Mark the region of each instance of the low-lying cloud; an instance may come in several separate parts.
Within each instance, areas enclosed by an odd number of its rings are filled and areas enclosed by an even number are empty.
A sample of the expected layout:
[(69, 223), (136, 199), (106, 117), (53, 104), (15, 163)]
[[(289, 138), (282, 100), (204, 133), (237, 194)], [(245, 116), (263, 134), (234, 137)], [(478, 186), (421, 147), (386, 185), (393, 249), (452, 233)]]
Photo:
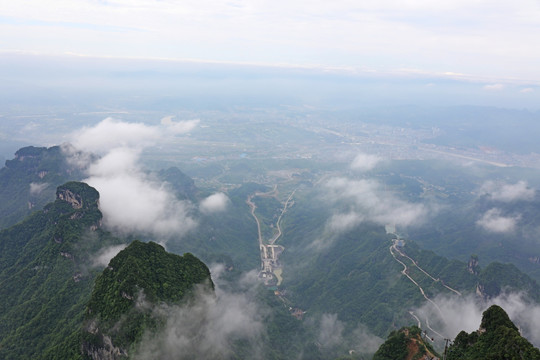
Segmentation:
[(392, 193), (385, 190), (377, 181), (364, 179), (360, 180), (352, 180), (344, 178), (331, 178), (325, 185), (326, 194), (325, 198), (334, 205), (338, 203), (344, 204), (349, 209), (345, 212), (340, 212), (333, 215), (328, 224), (331, 230), (336, 231), (346, 231), (364, 221), (370, 221), (382, 225), (389, 224), (394, 224), (402, 226), (408, 226), (417, 224), (424, 220), (427, 215), (428, 211), (425, 205), (417, 203), (410, 203), (400, 199)]
[[(253, 294), (245, 289), (241, 292), (226, 291), (220, 286), (219, 273), (223, 270), (223, 266), (213, 267), (212, 272), (216, 287), (214, 294), (208, 287), (198, 287), (194, 300), (183, 306), (170, 306), (162, 304), (153, 310), (155, 314), (161, 318), (167, 319), (163, 330), (155, 333), (149, 331), (145, 333), (133, 358), (142, 360), (151, 359), (225, 359), (233, 357), (236, 342), (241, 341), (249, 346), (251, 359), (261, 358), (260, 347), (264, 333), (263, 318), (265, 313), (254, 299)], [(253, 282), (249, 272), (241, 281), (240, 285), (251, 286), (245, 284), (256, 284), (256, 276)]]
[[(384, 340), (370, 333), (364, 325), (360, 324), (356, 329), (351, 332), (346, 332), (344, 323), (338, 319), (337, 314), (322, 314), (320, 321), (318, 335), (318, 341), (324, 352), (330, 350), (334, 347), (346, 348), (360, 354), (372, 354), (377, 351), (377, 350), (384, 341)], [(334, 357), (338, 357), (337, 353)]]
[(223, 193), (215, 193), (202, 200), (199, 206), (201, 212), (206, 213), (222, 212), (222, 211), (226, 210), (227, 206), (229, 202), (229, 198)]
[[(192, 129), (197, 125), (199, 121), (179, 122), (169, 122), (161, 126), (152, 126), (141, 123), (130, 123), (107, 118), (93, 127), (85, 127), (71, 135), (72, 146), (63, 146), (64, 151), (72, 161), (86, 171), (88, 176), (84, 181), (98, 190), (100, 194), (100, 208), (104, 215), (104, 224), (110, 228), (127, 233), (137, 232), (150, 234), (165, 239), (172, 236), (181, 236), (196, 226), (196, 220), (190, 215), (194, 206), (188, 201), (179, 201), (170, 190), (167, 184), (153, 177), (143, 170), (140, 164), (140, 155), (144, 148), (154, 145), (159, 141), (165, 141), (171, 137)], [(90, 155), (92, 153), (101, 155), (99, 157)]]
[(515, 231), (516, 225), (520, 218), (518, 215), (514, 216), (503, 216), (501, 210), (497, 208), (492, 208), (483, 214), (483, 216), (475, 223), (479, 226), (486, 231), (496, 233), (509, 233)]
[(323, 314), (321, 318), (319, 330), (318, 340), (322, 347), (330, 347), (341, 344), (343, 341), (342, 336), (345, 328), (343, 323), (337, 319), (337, 314)]
[(360, 153), (353, 160), (350, 166), (351, 169), (359, 171), (368, 171), (373, 169), (382, 159), (379, 157), (375, 155)]
[(34, 182), (30, 183), (30, 188), (29, 190), (31, 195), (38, 195), (50, 185), (47, 183), (32, 183)]
[(505, 202), (511, 202), (520, 200), (527, 201), (532, 201), (535, 197), (535, 190), (529, 187), (526, 181), (519, 181), (515, 184), (500, 183), (492, 181), (487, 181), (480, 187), (480, 195), (486, 195), (490, 200)]
[(123, 244), (119, 245), (115, 245), (103, 248), (96, 254), (92, 260), (92, 267), (106, 267), (109, 263), (111, 259), (115, 257), (118, 253), (127, 247), (127, 244)]
[(70, 135), (70, 143), (77, 149), (82, 151), (100, 154), (106, 153), (115, 148), (142, 148), (152, 145), (161, 137), (162, 133), (158, 127), (148, 125), (141, 123), (130, 123), (117, 120), (111, 118), (107, 118), (92, 127), (84, 127)]
[(490, 306), (494, 304), (501, 306), (508, 314), (510, 318), (522, 332), (523, 335), (536, 346), (540, 346), (540, 327), (537, 326), (540, 321), (540, 305), (532, 301), (523, 293), (503, 293), (495, 298), (485, 301), (478, 298), (472, 295), (464, 297), (454, 296), (438, 296), (434, 300), (443, 312), (441, 312), (431, 304), (426, 302), (421, 308), (414, 310), (424, 325), (428, 318), (430, 326), (447, 338), (454, 339), (457, 334), (463, 330), (469, 333), (478, 330), (481, 322), (483, 312)]

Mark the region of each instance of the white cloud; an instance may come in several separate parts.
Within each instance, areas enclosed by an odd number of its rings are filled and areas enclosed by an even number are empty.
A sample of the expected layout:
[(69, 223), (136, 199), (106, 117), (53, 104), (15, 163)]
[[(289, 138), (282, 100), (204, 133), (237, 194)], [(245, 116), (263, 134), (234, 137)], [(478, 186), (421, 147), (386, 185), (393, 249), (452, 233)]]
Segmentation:
[(335, 231), (346, 230), (356, 223), (364, 221), (371, 221), (382, 225), (390, 223), (402, 226), (407, 226), (414, 225), (424, 220), (428, 210), (423, 204), (415, 203), (410, 203), (400, 199), (390, 192), (381, 187), (379, 183), (373, 180), (351, 180), (344, 178), (332, 178), (324, 185), (327, 191), (325, 196), (332, 204), (341, 203), (349, 204), (350, 209), (347, 213), (336, 213), (332, 218), (330, 224)]
[(535, 194), (535, 189), (529, 188), (527, 182), (523, 181), (520, 181), (515, 184), (498, 183), (491, 181), (487, 181), (481, 186), (480, 191), (480, 195), (487, 195), (490, 199), (498, 201), (506, 202), (510, 202), (519, 200), (523, 200), (530, 201), (534, 200)]
[(373, 354), (385, 340), (374, 335), (362, 324), (352, 331), (345, 331), (345, 324), (337, 318), (337, 314), (322, 314), (319, 325), (317, 342), (321, 345), (324, 354), (325, 352), (328, 358), (336, 358), (338, 354), (330, 356), (332, 347), (346, 347), (351, 350), (353, 350), (358, 354)]
[(227, 196), (223, 193), (216, 193), (209, 196), (200, 202), (200, 210), (205, 213), (221, 212), (225, 210), (228, 204), (229, 200)]
[(350, 166), (352, 170), (364, 171), (368, 171), (374, 168), (381, 160), (381, 158), (377, 156), (369, 154), (360, 153), (355, 157)]
[(333, 244), (339, 234), (350, 230), (364, 222), (371, 222), (381, 225), (392, 224), (404, 227), (418, 225), (427, 220), (429, 214), (435, 212), (436, 208), (433, 204), (427, 205), (419, 203), (410, 203), (399, 198), (393, 193), (387, 190), (376, 181), (369, 179), (353, 180), (335, 177), (323, 184), (321, 201), (332, 210), (332, 214), (326, 223), (323, 233), (311, 243), (311, 247), (321, 250)]
[[(196, 222), (190, 215), (193, 205), (186, 201), (179, 201), (168, 188), (167, 184), (156, 180), (143, 171), (139, 164), (140, 155), (144, 147), (152, 145), (160, 139), (166, 139), (179, 131), (169, 131), (157, 126), (150, 126), (139, 123), (128, 123), (107, 118), (93, 127), (86, 127), (72, 135), (73, 149), (68, 146), (63, 147), (67, 154), (73, 156), (74, 161), (87, 170), (88, 178), (83, 180), (97, 189), (100, 194), (100, 208), (104, 216), (104, 224), (113, 229), (128, 233), (135, 232), (151, 234), (165, 239), (174, 235), (179, 237), (196, 226)], [(84, 155), (87, 150), (104, 155), (100, 158)], [(183, 131), (193, 126), (183, 127)]]
[(501, 210), (497, 208), (493, 208), (485, 212), (482, 217), (475, 223), (485, 230), (489, 232), (500, 233), (508, 233), (514, 231), (518, 220), (519, 220), (519, 216), (503, 216)]
[(524, 88), (520, 90), (520, 93), (530, 93), (534, 92), (534, 89), (529, 87), (530, 88)]
[(340, 213), (332, 215), (328, 223), (329, 230), (333, 232), (345, 232), (350, 230), (365, 220), (365, 217), (361, 214), (357, 212), (352, 211), (347, 213)]
[(501, 306), (508, 314), (510, 318), (522, 331), (523, 335), (536, 346), (540, 346), (540, 329), (537, 324), (540, 322), (540, 305), (532, 301), (523, 293), (503, 293), (495, 298), (485, 301), (473, 296), (457, 297), (459, 296), (438, 296), (434, 300), (443, 312), (438, 311), (432, 304), (426, 302), (421, 308), (414, 311), (419, 317), (424, 325), (427, 317), (431, 327), (444, 336), (453, 339), (462, 330), (470, 332), (477, 330), (480, 326), (483, 312), (490, 306), (494, 304)]
[[(2, 8), (3, 16), (12, 20), (2, 24), (2, 32), (15, 34), (4, 40), (4, 48), (53, 53), (73, 53), (116, 56), (173, 58), (185, 57), (215, 60), (285, 63), (292, 58), (307, 64), (315, 64), (355, 66), (359, 63), (369, 66), (397, 68), (411, 64), (430, 71), (461, 73), (475, 73), (486, 78), (521, 76), (521, 80), (540, 79), (539, 72), (535, 68), (540, 55), (540, 51), (530, 45), (538, 42), (538, 32), (532, 31), (540, 14), (540, 10), (534, 1), (520, 0), (514, 2), (464, 1), (437, 3), (422, 1), (379, 1), (374, 4), (344, 0), (328, 2), (312, 1), (308, 7), (301, 1), (254, 1), (243, 0), (227, 2), (212, 0), (204, 3), (164, 1), (101, 2), (86, 0), (71, 2), (63, 0), (40, 1), (32, 0), (23, 2), (6, 2)], [(95, 40), (100, 38), (107, 38), (106, 42)], [(451, 64), (452, 68), (446, 68), (442, 64)], [(510, 67), (508, 63), (520, 65)]]
[(352, 333), (352, 341), (351, 345), (352, 349), (359, 353), (364, 353), (371, 354), (376, 352), (380, 346), (385, 341), (379, 337), (374, 335), (363, 325), (359, 325)]
[(166, 141), (175, 135), (184, 134), (192, 130), (199, 124), (199, 120), (193, 120), (173, 122), (170, 118), (165, 118), (161, 120), (162, 126), (152, 126), (141, 123), (131, 123), (118, 120), (111, 118), (107, 118), (92, 127), (84, 127), (80, 130), (75, 132), (70, 135), (68, 141), (78, 150), (100, 154), (106, 153), (112, 149), (119, 148), (142, 149), (154, 145), (158, 142)]
[(319, 330), (318, 339), (319, 343), (324, 347), (330, 347), (341, 344), (343, 340), (342, 336), (345, 328), (343, 323), (337, 319), (337, 314), (323, 314), (321, 318)]
[(85, 127), (71, 135), (69, 141), (76, 149), (84, 151), (101, 154), (115, 148), (125, 147), (130, 148), (142, 148), (154, 144), (162, 135), (160, 131), (157, 127), (149, 126), (142, 123), (129, 123), (109, 118), (107, 118), (92, 127)]
[(103, 248), (96, 254), (92, 260), (92, 267), (105, 267), (109, 264), (110, 260), (114, 257), (128, 245), (126, 244), (122, 244), (120, 245), (115, 245)]
[(223, 270), (223, 266), (213, 266), (212, 275), (216, 286), (215, 293), (205, 287), (198, 288), (194, 299), (184, 306), (169, 306), (162, 304), (154, 308), (154, 314), (167, 320), (164, 329), (158, 332), (146, 332), (134, 355), (134, 359), (189, 359), (193, 358), (208, 359), (225, 359), (233, 355), (234, 343), (240, 340), (250, 345), (250, 358), (255, 359), (260, 358), (261, 337), (264, 333), (263, 317), (267, 314), (255, 300), (254, 286), (258, 285), (255, 273), (255, 282), (251, 277), (252, 273), (248, 273), (238, 283), (244, 292), (234, 292), (226, 290), (220, 286), (221, 282), (219, 276)]
[(184, 134), (189, 132), (196, 128), (200, 121), (199, 119), (184, 121), (176, 122), (172, 121), (172, 117), (168, 116), (161, 119), (161, 124), (166, 126), (168, 131), (174, 134)]
[(502, 84), (492, 84), (488, 85), (486, 85), (482, 88), (485, 90), (490, 91), (501, 91), (506, 87)]
[(49, 184), (47, 183), (32, 183), (34, 182), (30, 183), (30, 190), (29, 190), (31, 195), (37, 195), (39, 194), (49, 186)]

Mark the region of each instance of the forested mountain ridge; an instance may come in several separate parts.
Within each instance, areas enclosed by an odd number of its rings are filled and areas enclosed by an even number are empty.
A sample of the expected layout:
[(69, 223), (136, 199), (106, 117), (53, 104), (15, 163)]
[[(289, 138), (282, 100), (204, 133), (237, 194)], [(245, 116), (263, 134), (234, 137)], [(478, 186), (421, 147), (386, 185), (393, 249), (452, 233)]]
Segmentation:
[[(449, 360), (482, 360), (495, 359), (530, 360), (540, 359), (540, 350), (536, 348), (526, 339), (521, 336), (518, 329), (510, 319), (505, 311), (499, 306), (493, 305), (484, 311), (479, 330), (469, 333), (462, 330), (444, 351), (445, 358)], [(420, 360), (441, 359), (440, 355), (435, 352), (430, 344), (431, 339), (422, 333), (418, 327), (413, 326), (391, 332), (386, 341), (382, 344), (374, 355), (372, 360), (397, 360), (416, 359)]]
[(153, 242), (145, 243), (135, 241), (114, 257), (96, 280), (93, 291), (85, 312), (82, 351), (85, 358), (99, 359), (106, 358), (128, 358), (146, 330), (158, 332), (166, 321), (164, 317), (153, 312), (153, 308), (162, 303), (169, 304), (178, 304), (189, 299), (197, 284), (213, 288), (210, 272), (204, 263), (188, 252), (182, 256), (165, 252), (163, 247)]
[(36, 209), (40, 209), (49, 202), (53, 201), (56, 187), (70, 180), (77, 180), (82, 176), (76, 166), (69, 164), (60, 146), (54, 146), (49, 148), (28, 146), (20, 149), (15, 153), (15, 159), (7, 160), (4, 167), (0, 169), (0, 228), (4, 228), (14, 224)]
[(113, 245), (122, 244), (121, 240), (100, 229), (102, 216), (98, 206), (99, 195), (97, 191), (84, 183), (71, 182), (57, 188), (57, 199), (18, 224), (0, 232), (0, 305), (0, 359), (15, 359), (55, 358), (64, 341), (81, 324), (84, 307), (89, 298), (95, 276), (99, 270), (94, 267), (93, 260), (102, 248)]
[(437, 359), (438, 355), (429, 342), (431, 340), (423, 336), (421, 329), (416, 326), (402, 328), (398, 331), (394, 331), (389, 334), (387, 340), (382, 344), (374, 355), (372, 360), (404, 360), (408, 359), (425, 360)]
[(540, 350), (536, 348), (526, 339), (522, 337), (518, 329), (510, 319), (504, 310), (497, 305), (493, 305), (484, 312), (479, 330), (469, 334), (463, 331), (458, 334), (453, 343), (448, 350), (447, 360), (470, 360), (493, 359), (509, 359), (536, 360), (540, 359)]

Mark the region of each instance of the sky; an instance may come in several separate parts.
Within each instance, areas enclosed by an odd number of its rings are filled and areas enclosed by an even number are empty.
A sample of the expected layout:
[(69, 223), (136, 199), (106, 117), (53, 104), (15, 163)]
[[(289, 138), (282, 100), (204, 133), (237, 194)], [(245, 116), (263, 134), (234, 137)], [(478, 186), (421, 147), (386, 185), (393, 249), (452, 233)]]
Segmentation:
[(294, 66), (320, 69), (327, 72), (362, 73), (422, 77), (454, 78), (485, 82), (491, 92), (503, 90), (507, 82), (524, 85), (518, 90), (527, 93), (535, 91), (540, 79), (540, 0), (495, 1), (479, 0), (436, 2), (425, 0), (337, 1), (243, 0), (218, 1), (126, 0), (28, 0), (14, 1), (0, 0), (0, 52), (16, 52), (44, 54), (70, 54), (105, 57), (188, 59), (199, 61), (262, 64), (287, 67)]

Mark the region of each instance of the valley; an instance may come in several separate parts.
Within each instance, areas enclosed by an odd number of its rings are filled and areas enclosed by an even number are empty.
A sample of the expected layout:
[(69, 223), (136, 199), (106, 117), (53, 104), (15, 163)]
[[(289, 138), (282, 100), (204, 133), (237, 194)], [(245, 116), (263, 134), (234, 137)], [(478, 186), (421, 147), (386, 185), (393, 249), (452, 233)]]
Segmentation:
[[(142, 155), (133, 155), (141, 164), (130, 162), (101, 177), (90, 178), (104, 193), (100, 208), (104, 215), (103, 226), (124, 241), (160, 241), (168, 251), (179, 254), (192, 253), (213, 269), (222, 269), (211, 274), (218, 294), (237, 296), (255, 309), (250, 319), (269, 331), (268, 338), (259, 341), (269, 354), (267, 359), (282, 359), (294, 356), (307, 359), (327, 359), (347, 353), (369, 354), (377, 350), (357, 341), (359, 332), (379, 345), (386, 335), (403, 326), (416, 325), (434, 339), (434, 347), (441, 348), (442, 340), (454, 337), (457, 320), (447, 321), (453, 312), (452, 304), (462, 301), (479, 308), (496, 299), (525, 293), (523, 309), (534, 309), (540, 298), (540, 288), (534, 280), (540, 275), (538, 265), (528, 260), (540, 255), (540, 248), (529, 239), (539, 209), (536, 188), (540, 182), (535, 171), (481, 164), (472, 171), (464, 165), (450, 161), (385, 159), (380, 156), (348, 155), (336, 160), (326, 156), (327, 147), (316, 156), (297, 158), (282, 157), (277, 154), (290, 149), (277, 147), (265, 154), (262, 145), (255, 158), (246, 147), (239, 156), (194, 158), (167, 156), (158, 161), (153, 148)], [(4, 231), (28, 214), (40, 210), (64, 180), (81, 180), (108, 158), (108, 154), (88, 158), (86, 167), (78, 168), (63, 147), (51, 148), (24, 148), (0, 171), (1, 199), (8, 199), (0, 210), (14, 215), (4, 218)], [(493, 214), (514, 224), (513, 234), (492, 232), (482, 226), (482, 217)], [(140, 202), (160, 216), (149, 214), (130, 222), (131, 230), (125, 234), (127, 217), (117, 216), (137, 207)], [(110, 203), (107, 183), (113, 175), (122, 177), (122, 197)], [(87, 278), (84, 266), (66, 277), (78, 284), (91, 284), (97, 271)], [(13, 288), (12, 265), (6, 252), (2, 284)], [(75, 247), (57, 252), (60, 259), (73, 261), (93, 254), (78, 254)], [(7, 304), (11, 340), (22, 325)], [(331, 326), (340, 340), (328, 343), (321, 335), (325, 326)], [(503, 189), (515, 189), (521, 192), (517, 200), (499, 200)], [(240, 342), (232, 348), (243, 354), (253, 344)], [(525, 334), (535, 336), (531, 326), (521, 320)], [(215, 151), (224, 153), (228, 146), (212, 143)], [(320, 129), (314, 133), (343, 137)], [(289, 349), (279, 347), (288, 341), (296, 344)], [(126, 202), (122, 210), (109, 205)], [(54, 244), (61, 244), (60, 235), (54, 235)], [(251, 283), (245, 279), (253, 275), (258, 281)], [(123, 192), (133, 185), (136, 192)], [(348, 146), (326, 139), (336, 146)], [(41, 269), (39, 260), (32, 268)]]

